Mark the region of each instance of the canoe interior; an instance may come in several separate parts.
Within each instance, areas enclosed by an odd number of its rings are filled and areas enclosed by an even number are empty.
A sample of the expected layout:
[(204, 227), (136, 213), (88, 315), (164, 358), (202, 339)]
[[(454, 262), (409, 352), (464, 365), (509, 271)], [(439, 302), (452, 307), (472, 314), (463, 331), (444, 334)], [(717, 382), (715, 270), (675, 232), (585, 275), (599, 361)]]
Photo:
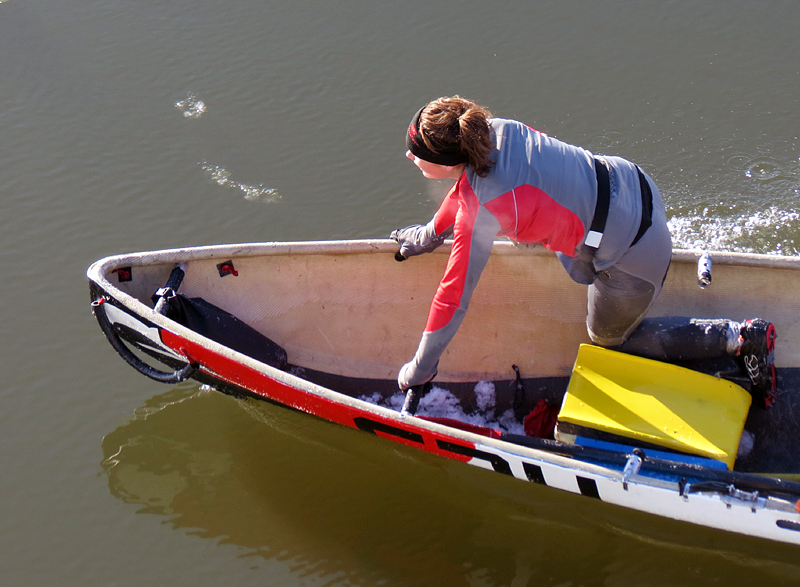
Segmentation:
[[(104, 286), (153, 308), (151, 296), (165, 284), (176, 263), (185, 263), (186, 276), (179, 291), (189, 297), (199, 297), (231, 313), (286, 350), (292, 372), (331, 389), (355, 397), (372, 396), (387, 404), (397, 392), (395, 380), (399, 367), (413, 356), (426, 320), (429, 305), (448, 260), (448, 244), (433, 253), (398, 263), (392, 258), (396, 245), (387, 241), (350, 241), (337, 243), (287, 243), (214, 247), (145, 253), (111, 258), (98, 262)], [(586, 287), (572, 283), (553, 254), (539, 248), (517, 247), (510, 243), (498, 243), (477, 287), (464, 322), (442, 358), (436, 384), (456, 396), (467, 415), (477, 409), (475, 387), (480, 381), (494, 382), (497, 414), (512, 410), (519, 421), (542, 396), (557, 404), (564, 394), (579, 344), (589, 342), (585, 327)], [(715, 252), (712, 285), (704, 290), (696, 286), (696, 252), (677, 251), (663, 291), (649, 315), (742, 319), (760, 316), (777, 324), (778, 340), (776, 355), (779, 376), (778, 399), (770, 410), (752, 409), (745, 428), (755, 437), (753, 452), (736, 463), (736, 470), (769, 473), (800, 473), (800, 406), (797, 399), (800, 382), (800, 295), (800, 259)], [(514, 365), (519, 367), (525, 389), (522, 400), (514, 385)], [(726, 369), (724, 364), (687, 365), (708, 372)], [(220, 272), (219, 265), (231, 262), (236, 274)]]

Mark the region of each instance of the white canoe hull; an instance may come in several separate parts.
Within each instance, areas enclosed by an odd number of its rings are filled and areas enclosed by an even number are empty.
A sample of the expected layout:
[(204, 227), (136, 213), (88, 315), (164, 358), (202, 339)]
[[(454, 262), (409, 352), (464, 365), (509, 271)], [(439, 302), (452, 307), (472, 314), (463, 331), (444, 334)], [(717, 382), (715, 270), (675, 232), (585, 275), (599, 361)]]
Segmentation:
[[(800, 544), (800, 485), (786, 479), (800, 472), (787, 464), (781, 479), (737, 471), (708, 470), (701, 466), (672, 463), (645, 456), (641, 468), (626, 475), (623, 469), (636, 463), (631, 454), (567, 447), (560, 443), (500, 434), (484, 434), (414, 417), (409, 417), (303, 374), (306, 370), (341, 380), (394, 382), (398, 370), (415, 352), (431, 300), (447, 261), (448, 247), (398, 264), (393, 258), (395, 243), (374, 241), (245, 244), (162, 251), (115, 256), (98, 261), (88, 271), (96, 313), (103, 315), (116, 331), (171, 367), (194, 362), (193, 378), (227, 392), (262, 398), (445, 457), (522, 479), (669, 518), (778, 541)], [(586, 287), (572, 283), (553, 255), (540, 248), (519, 248), (510, 243), (498, 243), (474, 295), (466, 319), (441, 362), (437, 381), (443, 386), (460, 382), (493, 381), (500, 388), (515, 377), (511, 367), (516, 364), (527, 379), (568, 378), (580, 343), (588, 342), (585, 326)], [(669, 277), (651, 315), (742, 319), (759, 316), (775, 323), (780, 337), (775, 359), (783, 385), (778, 398), (787, 420), (796, 420), (794, 375), (800, 364), (800, 300), (795, 294), (800, 284), (800, 258), (714, 253), (713, 283), (704, 290), (696, 285), (696, 252), (680, 251), (675, 253)], [(177, 263), (186, 270), (180, 292), (189, 297), (198, 297), (226, 310), (284, 349), (291, 368), (278, 369), (200, 335), (154, 311), (151, 295), (165, 284)], [(769, 410), (753, 420), (769, 429)], [(230, 262), (235, 273), (225, 273), (218, 267)]]

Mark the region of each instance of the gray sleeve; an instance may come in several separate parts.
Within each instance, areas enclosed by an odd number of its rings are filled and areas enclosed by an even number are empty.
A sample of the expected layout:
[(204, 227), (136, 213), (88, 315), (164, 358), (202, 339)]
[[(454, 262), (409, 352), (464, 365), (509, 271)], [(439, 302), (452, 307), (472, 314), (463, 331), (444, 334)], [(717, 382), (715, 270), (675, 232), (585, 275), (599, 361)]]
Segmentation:
[(470, 237), (457, 231), (455, 235), (456, 243), (450, 258), (443, 282), (451, 280), (453, 272), (465, 271), (463, 287), (458, 305), (445, 325), (433, 331), (425, 331), (414, 358), (401, 369), (398, 379), (398, 383), (402, 389), (422, 384), (432, 379), (437, 373), (439, 360), (460, 326), (466, 313), (473, 292), (491, 253), (494, 240), (500, 228), (499, 221), (482, 206), (473, 227), (467, 258), (460, 258), (459, 239)]

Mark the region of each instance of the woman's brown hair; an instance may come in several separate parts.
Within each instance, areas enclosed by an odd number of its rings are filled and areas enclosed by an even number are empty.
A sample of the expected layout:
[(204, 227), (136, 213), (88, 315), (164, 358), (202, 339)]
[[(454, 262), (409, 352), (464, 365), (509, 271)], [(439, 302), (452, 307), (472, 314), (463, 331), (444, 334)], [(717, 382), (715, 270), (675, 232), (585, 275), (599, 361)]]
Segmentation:
[(434, 152), (440, 151), (446, 146), (458, 145), (459, 150), (467, 159), (469, 164), (479, 176), (484, 177), (488, 174), (493, 163), (489, 156), (494, 146), (489, 120), (492, 116), (486, 108), (456, 95), (451, 97), (442, 97), (429, 103), (423, 110), (420, 116), (419, 125), (422, 137), (427, 147)]

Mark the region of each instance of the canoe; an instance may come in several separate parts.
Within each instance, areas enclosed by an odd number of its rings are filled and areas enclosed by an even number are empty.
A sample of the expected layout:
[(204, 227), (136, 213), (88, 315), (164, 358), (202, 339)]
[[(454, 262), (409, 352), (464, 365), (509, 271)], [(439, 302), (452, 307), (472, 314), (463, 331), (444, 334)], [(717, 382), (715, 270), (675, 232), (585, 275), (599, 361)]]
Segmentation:
[(399, 263), (393, 258), (398, 245), (388, 240), (347, 241), (234, 244), (117, 255), (98, 260), (88, 270), (92, 309), (102, 331), (119, 355), (146, 377), (172, 385), (190, 378), (230, 395), (267, 400), (378, 437), (507, 476), (680, 521), (791, 544), (800, 544), (800, 298), (800, 258), (721, 252), (712, 253), (713, 279), (709, 287), (698, 287), (698, 251), (676, 251), (664, 289), (649, 316), (746, 319), (759, 316), (777, 325), (777, 400), (769, 410), (754, 405), (733, 360), (671, 366), (590, 346), (585, 326), (586, 288), (571, 281), (553, 254), (542, 248), (497, 241), (461, 328), (443, 356), (434, 382), (403, 395), (396, 387), (398, 368), (414, 356), (433, 296), (448, 259), (450, 242), (431, 253)]

